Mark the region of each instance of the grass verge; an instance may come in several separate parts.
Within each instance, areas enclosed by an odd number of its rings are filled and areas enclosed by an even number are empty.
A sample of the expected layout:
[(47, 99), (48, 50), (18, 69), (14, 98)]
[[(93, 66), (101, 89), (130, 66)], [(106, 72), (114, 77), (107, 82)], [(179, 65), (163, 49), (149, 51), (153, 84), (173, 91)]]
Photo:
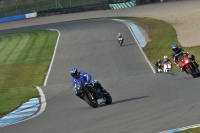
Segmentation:
[(40, 97), (34, 86), (39, 86), (43, 84), (46, 75), (45, 74), (48, 70), (49, 65), (53, 55), (54, 49), (58, 35), (57, 31), (42, 30), (37, 31), (32, 31), (17, 33), (10, 34), (0, 35), (0, 52), (1, 50), (0, 57), (0, 104), (1, 102), (0, 111), (0, 117), (15, 109), (25, 102), (34, 97)]
[(200, 127), (198, 128), (188, 129), (184, 131), (178, 132), (179, 133), (200, 133)]

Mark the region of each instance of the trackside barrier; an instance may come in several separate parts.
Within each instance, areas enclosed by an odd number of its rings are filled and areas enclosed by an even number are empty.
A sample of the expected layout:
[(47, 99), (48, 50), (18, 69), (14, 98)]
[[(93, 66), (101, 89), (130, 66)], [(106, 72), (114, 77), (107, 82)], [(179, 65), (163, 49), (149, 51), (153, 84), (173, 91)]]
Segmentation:
[(118, 9), (127, 8), (131, 7), (136, 6), (136, 0), (132, 0), (129, 2), (121, 3), (109, 4), (109, 7), (112, 9)]
[(73, 13), (80, 12), (90, 11), (99, 10), (105, 10), (110, 9), (109, 4), (102, 4), (100, 5), (96, 5), (80, 6), (76, 7), (64, 8), (53, 9), (43, 10), (37, 12), (37, 16), (44, 16), (48, 15), (63, 14)]
[(0, 21), (1, 23), (6, 22), (18, 20), (26, 19), (26, 18), (25, 14), (21, 15), (11, 16), (10, 17), (0, 18)]
[(37, 17), (37, 12), (33, 13), (26, 14), (18, 15), (8, 17), (0, 18), (0, 23), (8, 22), (12, 21), (21, 20), (28, 18)]
[(33, 13), (24, 14), (26, 15), (26, 18), (30, 18), (37, 17), (37, 12)]

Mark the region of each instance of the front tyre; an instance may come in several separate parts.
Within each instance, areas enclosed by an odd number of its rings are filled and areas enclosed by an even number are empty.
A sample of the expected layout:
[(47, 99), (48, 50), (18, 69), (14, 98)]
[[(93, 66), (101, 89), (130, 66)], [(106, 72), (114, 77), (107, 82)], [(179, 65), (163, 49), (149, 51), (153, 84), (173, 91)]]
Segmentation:
[(191, 74), (194, 79), (195, 77), (196, 79), (197, 75), (194, 71), (194, 70), (189, 67), (187, 68), (189, 73)]
[(112, 102), (112, 98), (109, 93), (105, 95), (106, 100), (105, 104), (111, 104)]
[(91, 100), (90, 99), (87, 95), (84, 95), (83, 99), (84, 97), (84, 99), (91, 107), (96, 108), (98, 107), (98, 104), (96, 100), (95, 102)]
[(122, 46), (122, 41), (120, 41), (120, 46)]

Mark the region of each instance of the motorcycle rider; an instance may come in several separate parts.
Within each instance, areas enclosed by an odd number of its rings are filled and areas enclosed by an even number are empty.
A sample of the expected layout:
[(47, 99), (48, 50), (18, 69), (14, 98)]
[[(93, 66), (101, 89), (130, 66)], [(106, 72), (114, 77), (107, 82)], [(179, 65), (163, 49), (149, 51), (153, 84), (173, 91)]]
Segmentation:
[(163, 62), (163, 66), (164, 64), (168, 64), (172, 65), (170, 59), (169, 61), (168, 56), (164, 56), (163, 59), (164, 59)]
[[(70, 71), (70, 73), (72, 77), (72, 85), (75, 89), (76, 85), (76, 83), (79, 82), (85, 83), (86, 84), (91, 85), (95, 88), (100, 90), (103, 93), (107, 93), (107, 92), (101, 85), (97, 80), (91, 80), (91, 75), (83, 71), (78, 72), (78, 69), (76, 68), (72, 68)], [(98, 104), (103, 101), (102, 100), (101, 94), (98, 93), (100, 92), (94, 89), (88, 88), (89, 89), (96, 94), (97, 98)]]
[[(174, 62), (176, 66), (180, 67), (178, 64), (178, 58), (182, 57), (184, 55), (182, 54), (187, 54), (188, 55), (188, 59), (189, 58), (193, 61), (194, 65), (196, 65), (197, 69), (199, 66), (199, 65), (200, 64), (196, 63), (195, 58), (195, 56), (190, 54), (189, 52), (185, 52), (182, 48), (178, 48), (178, 45), (176, 44), (172, 44), (172, 51), (173, 51), (171, 55), (174, 60)], [(181, 70), (182, 72), (182, 67)]]
[(119, 40), (121, 37), (123, 42), (124, 38), (122, 34), (120, 32), (117, 37), (118, 41), (119, 44)]
[(162, 63), (161, 59), (158, 59), (158, 60), (155, 65), (155, 69), (157, 70), (158, 69), (162, 69)]
[[(170, 64), (171, 67), (168, 69), (172, 70), (172, 66), (171, 62), (168, 58), (168, 56), (164, 56), (163, 58), (164, 60), (163, 61), (163, 65), (162, 65), (164, 68), (165, 69), (164, 64)], [(166, 70), (164, 70), (164, 71), (165, 71)]]

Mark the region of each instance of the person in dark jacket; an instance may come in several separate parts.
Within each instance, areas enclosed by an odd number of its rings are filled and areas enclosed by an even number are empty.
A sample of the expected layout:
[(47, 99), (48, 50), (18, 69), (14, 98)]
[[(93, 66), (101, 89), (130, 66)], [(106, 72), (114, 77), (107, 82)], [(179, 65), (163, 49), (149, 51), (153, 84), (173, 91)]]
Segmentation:
[(174, 61), (175, 65), (179, 67), (178, 63), (178, 59), (184, 55), (182, 54), (187, 54), (188, 56), (188, 58), (190, 58), (196, 66), (198, 69), (199, 65), (195, 60), (195, 56), (191, 54), (190, 53), (185, 51), (181, 48), (179, 48), (177, 44), (172, 44), (172, 51), (173, 51), (171, 55)]
[(159, 60), (155, 63), (155, 68), (158, 73), (158, 69), (162, 70), (163, 69), (163, 65), (161, 59), (157, 59)]

